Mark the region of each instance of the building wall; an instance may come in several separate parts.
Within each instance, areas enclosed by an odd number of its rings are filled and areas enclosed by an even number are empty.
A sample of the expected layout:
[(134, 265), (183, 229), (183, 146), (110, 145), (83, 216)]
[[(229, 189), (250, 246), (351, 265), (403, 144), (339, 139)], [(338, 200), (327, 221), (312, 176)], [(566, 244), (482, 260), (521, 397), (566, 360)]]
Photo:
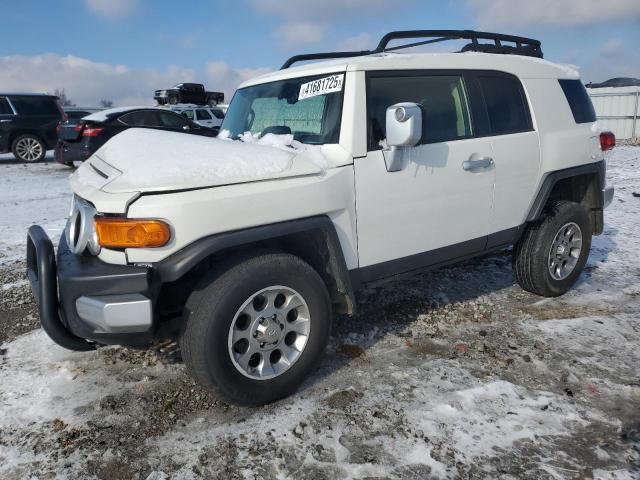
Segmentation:
[(611, 131), (615, 134), (616, 138), (625, 140), (640, 137), (640, 87), (635, 86), (633, 87), (614, 87), (587, 89), (595, 109), (599, 125), (603, 128)]

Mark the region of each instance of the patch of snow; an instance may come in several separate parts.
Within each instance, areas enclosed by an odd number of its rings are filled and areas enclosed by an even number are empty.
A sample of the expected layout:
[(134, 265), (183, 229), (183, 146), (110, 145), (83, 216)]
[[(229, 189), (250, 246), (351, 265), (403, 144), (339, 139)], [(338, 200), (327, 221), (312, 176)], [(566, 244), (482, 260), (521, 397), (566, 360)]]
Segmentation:
[[(179, 133), (131, 128), (114, 137), (96, 152), (95, 156), (123, 173), (102, 187), (107, 192), (158, 191), (213, 186), (294, 176), (317, 174), (322, 171), (305, 152), (287, 146), (275, 135), (268, 137), (269, 145), (262, 145), (259, 141), (250, 143), (189, 135)], [(277, 143), (279, 147), (271, 146)]]
[(68, 177), (71, 172), (69, 168), (55, 163), (19, 164), (0, 161), (0, 265), (5, 265), (26, 258), (26, 235), (28, 227), (34, 224), (43, 226), (55, 244), (61, 236), (68, 214), (71, 192), (68, 182)]

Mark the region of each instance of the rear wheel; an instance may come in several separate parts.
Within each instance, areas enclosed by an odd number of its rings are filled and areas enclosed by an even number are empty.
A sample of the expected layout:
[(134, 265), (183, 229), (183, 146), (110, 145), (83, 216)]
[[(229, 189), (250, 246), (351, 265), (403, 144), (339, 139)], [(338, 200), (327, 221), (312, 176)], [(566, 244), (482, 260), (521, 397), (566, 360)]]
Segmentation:
[(181, 339), (181, 347), (186, 365), (198, 382), (212, 389), (228, 401), (242, 405), (260, 405), (282, 398), (293, 393), (306, 377), (317, 365), (330, 335), (331, 321), (331, 308), (328, 292), (321, 278), (313, 268), (297, 257), (282, 253), (262, 255), (239, 261), (222, 273), (204, 280), (187, 302), (188, 319), (185, 331)]
[(12, 144), (12, 151), (14, 155), (18, 160), (30, 163), (40, 161), (45, 157), (46, 151), (46, 147), (40, 138), (31, 134), (24, 134), (17, 137)]
[(560, 200), (549, 205), (540, 219), (529, 226), (514, 249), (513, 258), (513, 267), (517, 282), (523, 289), (542, 296), (551, 297), (562, 295), (571, 288), (580, 275), (588, 258), (592, 236), (592, 229), (587, 210), (579, 204)]

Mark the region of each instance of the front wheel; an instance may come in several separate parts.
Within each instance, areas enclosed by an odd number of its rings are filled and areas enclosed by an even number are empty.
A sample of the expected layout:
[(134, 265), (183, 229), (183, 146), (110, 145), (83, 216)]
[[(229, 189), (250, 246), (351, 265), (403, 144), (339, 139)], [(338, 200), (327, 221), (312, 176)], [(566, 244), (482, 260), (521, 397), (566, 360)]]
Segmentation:
[(549, 205), (539, 220), (529, 226), (515, 247), (513, 254), (513, 268), (517, 282), (525, 290), (546, 297), (555, 297), (566, 293), (578, 279), (586, 263), (590, 250), (592, 235), (592, 229), (587, 210), (579, 204), (567, 201), (558, 201)]
[(169, 104), (174, 105), (178, 104), (178, 98), (175, 96), (170, 96), (168, 100)]
[(204, 280), (187, 302), (187, 324), (180, 343), (185, 364), (197, 381), (210, 388), (232, 403), (243, 405), (262, 405), (292, 394), (306, 377), (318, 364), (329, 337), (331, 326), (331, 306), (326, 286), (316, 271), (298, 257), (282, 253), (272, 253), (239, 261), (222, 273)]

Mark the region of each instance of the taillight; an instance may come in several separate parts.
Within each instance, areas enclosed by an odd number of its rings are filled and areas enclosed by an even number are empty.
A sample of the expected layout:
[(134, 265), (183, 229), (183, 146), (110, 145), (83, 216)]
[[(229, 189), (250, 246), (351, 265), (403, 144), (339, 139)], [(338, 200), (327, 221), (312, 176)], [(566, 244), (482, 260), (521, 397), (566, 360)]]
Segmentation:
[(609, 131), (604, 132), (600, 133), (600, 142), (601, 150), (604, 151), (610, 150), (614, 148), (616, 143), (615, 135)]
[(84, 128), (82, 131), (82, 136), (85, 137), (95, 137), (99, 136), (104, 129), (104, 128), (100, 127), (96, 127), (86, 126), (86, 124)]

